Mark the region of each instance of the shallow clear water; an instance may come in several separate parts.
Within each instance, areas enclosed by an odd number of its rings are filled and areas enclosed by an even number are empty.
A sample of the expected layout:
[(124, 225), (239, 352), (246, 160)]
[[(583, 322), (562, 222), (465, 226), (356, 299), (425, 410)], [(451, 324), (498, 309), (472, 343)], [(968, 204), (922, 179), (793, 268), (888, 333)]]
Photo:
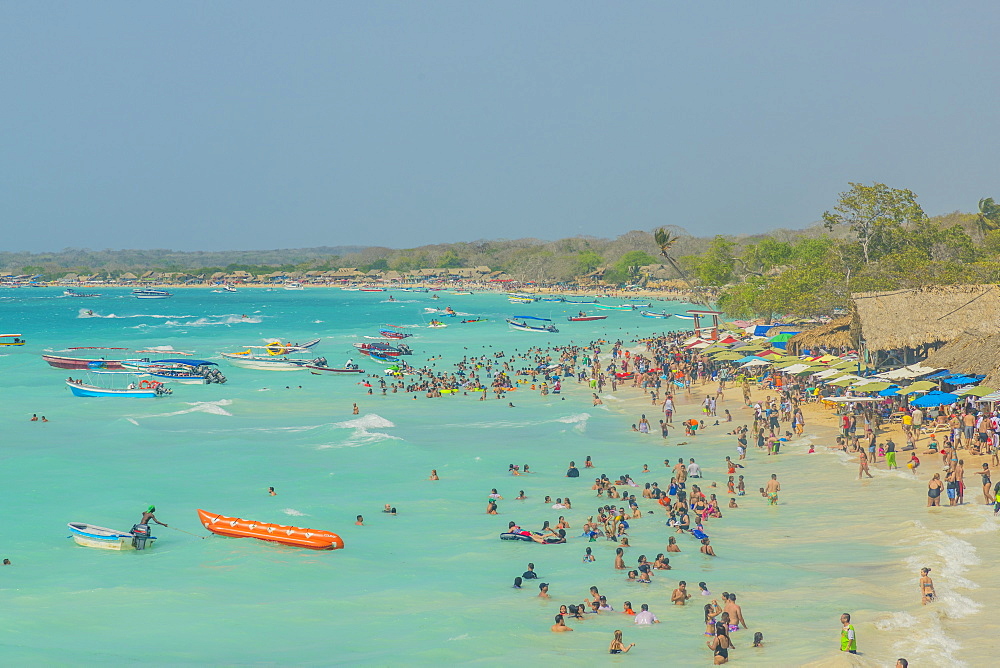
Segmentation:
[[(498, 295), (461, 296), (395, 293), (400, 302), (386, 303), (387, 293), (245, 289), (232, 295), (187, 288), (168, 300), (135, 300), (119, 289), (96, 299), (63, 299), (56, 290), (36, 289), (0, 293), (0, 328), (27, 336), (28, 346), (0, 350), (0, 383), (4, 428), (0, 451), (5, 487), (3, 555), (15, 563), (1, 574), (3, 653), (8, 661), (89, 664), (102, 662), (340, 664), (562, 661), (605, 655), (613, 630), (621, 627), (641, 658), (671, 656), (677, 664), (709, 664), (700, 606), (669, 607), (669, 595), (678, 580), (707, 581), (713, 593), (737, 591), (751, 630), (735, 636), (739, 662), (790, 665), (837, 656), (840, 611), (862, 611), (870, 648), (877, 635), (917, 634), (901, 611), (912, 610), (912, 556), (940, 553), (942, 541), (919, 547), (929, 528), (904, 522), (891, 505), (901, 499), (919, 504), (921, 492), (902, 476), (880, 475), (877, 483), (856, 483), (834, 454), (806, 455), (803, 444), (771, 459), (752, 451), (745, 471), (749, 495), (706, 527), (720, 558), (698, 555), (696, 540), (682, 535), (672, 571), (658, 571), (651, 586), (631, 584), (612, 567), (615, 543), (578, 538), (554, 547), (497, 540), (511, 519), (531, 529), (564, 513), (575, 530), (597, 507), (587, 470), (578, 480), (564, 478), (567, 462), (593, 456), (597, 473), (632, 473), (637, 482), (669, 482), (662, 460), (695, 457), (725, 500), (722, 459), (736, 453), (723, 427), (711, 427), (695, 439), (641, 435), (627, 430), (646, 407), (621, 400), (638, 392), (624, 389), (593, 408), (588, 388), (569, 379), (562, 397), (520, 389), (501, 401), (462, 396), (367, 395), (359, 379), (247, 370), (228, 366), (215, 354), (271, 341), (325, 338), (314, 350), (335, 365), (353, 355), (351, 346), (387, 323), (413, 326), (414, 365), (428, 360), (444, 371), (463, 356), (645, 334), (663, 330), (664, 322), (616, 312), (596, 324), (558, 322), (584, 306), (544, 303), (514, 306)], [(62, 381), (74, 372), (49, 368), (38, 355), (80, 345), (172, 348), (221, 362), (227, 385), (175, 386), (173, 396), (151, 400), (73, 398)], [(208, 535), (194, 514), (197, 507), (228, 515), (337, 531), (347, 549), (325, 553)], [(150, 502), (170, 528), (156, 527), (157, 545), (142, 553), (113, 553), (79, 547), (66, 535), (69, 520), (128, 529)], [(648, 604), (664, 624), (636, 629), (617, 611), (576, 624), (572, 635), (548, 632), (559, 603), (582, 603), (591, 585), (597, 585), (618, 611), (625, 600)], [(634, 523), (626, 563), (663, 551), (669, 534), (659, 511)], [(448, 305), (492, 321), (428, 330), (424, 308)], [(556, 318), (561, 333), (545, 335), (508, 331), (502, 317), (514, 313)], [(553, 599), (542, 602), (531, 583), (519, 592), (509, 586), (532, 560)], [(783, 482), (782, 505), (773, 509), (754, 493), (773, 471)], [(485, 515), (486, 497), (494, 486), (505, 496), (497, 516)], [(559, 512), (542, 503), (544, 496), (573, 498), (573, 510)], [(530, 464), (533, 475), (513, 478), (506, 474), (509, 463)], [(750, 649), (750, 634), (763, 631), (767, 649)], [(745, 414), (733, 395), (727, 404), (739, 422)], [(586, 546), (594, 547), (597, 563), (581, 563)], [(386, 502), (399, 508), (396, 518), (379, 512)], [(877, 641), (886, 658), (895, 648), (883, 637)], [(50, 423), (28, 422), (31, 413), (48, 416)], [(356, 514), (365, 515), (366, 527), (353, 526)], [(529, 500), (512, 500), (522, 488)], [(426, 479), (434, 467), (442, 480)]]

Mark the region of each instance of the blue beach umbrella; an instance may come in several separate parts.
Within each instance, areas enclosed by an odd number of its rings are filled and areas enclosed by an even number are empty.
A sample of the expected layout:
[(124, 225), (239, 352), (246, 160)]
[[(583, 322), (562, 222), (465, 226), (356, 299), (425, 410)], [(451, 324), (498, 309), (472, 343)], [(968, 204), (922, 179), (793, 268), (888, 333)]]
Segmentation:
[(878, 396), (886, 397), (893, 396), (897, 396), (897, 390), (900, 389), (898, 385), (891, 385), (891, 386), (878, 392)]
[(956, 403), (960, 398), (956, 395), (951, 393), (937, 392), (931, 392), (910, 402), (910, 406), (925, 407), (933, 407), (945, 405), (950, 405)]

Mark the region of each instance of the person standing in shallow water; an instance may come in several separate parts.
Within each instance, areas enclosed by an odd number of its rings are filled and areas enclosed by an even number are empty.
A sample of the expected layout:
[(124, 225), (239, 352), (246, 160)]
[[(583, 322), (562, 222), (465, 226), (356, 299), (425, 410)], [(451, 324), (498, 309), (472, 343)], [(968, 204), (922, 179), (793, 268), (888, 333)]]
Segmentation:
[(780, 484), (777, 480), (776, 474), (771, 474), (771, 479), (766, 483), (765, 490), (765, 495), (769, 502), (769, 505), (778, 505), (778, 492), (780, 492)]
[(854, 627), (851, 623), (851, 615), (848, 613), (842, 613), (840, 620), (842, 624), (841, 639), (841, 651), (853, 654), (858, 654), (857, 649), (857, 641)]

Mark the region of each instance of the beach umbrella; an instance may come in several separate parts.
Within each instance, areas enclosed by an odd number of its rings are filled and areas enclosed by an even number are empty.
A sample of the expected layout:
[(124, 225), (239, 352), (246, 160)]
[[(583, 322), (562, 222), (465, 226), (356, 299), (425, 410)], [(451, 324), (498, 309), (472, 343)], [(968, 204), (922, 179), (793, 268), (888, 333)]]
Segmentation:
[(948, 384), (953, 385), (957, 387), (964, 386), (973, 385), (978, 382), (979, 379), (968, 376), (960, 376), (958, 377), (954, 377), (949, 379), (945, 377), (944, 381)]
[(953, 392), (958, 396), (969, 396), (982, 397), (990, 394), (995, 390), (984, 386), (974, 386), (960, 389)]
[(923, 392), (926, 392), (933, 389), (937, 386), (935, 383), (928, 381), (918, 381), (907, 386), (897, 391), (897, 395), (905, 395)]
[(951, 393), (937, 392), (930, 392), (925, 395), (911, 401), (910, 405), (920, 407), (930, 407), (955, 404), (960, 398), (956, 395)]
[(897, 385), (890, 385), (889, 387), (882, 390), (878, 392), (878, 395), (884, 397), (897, 396), (897, 390), (899, 389)]

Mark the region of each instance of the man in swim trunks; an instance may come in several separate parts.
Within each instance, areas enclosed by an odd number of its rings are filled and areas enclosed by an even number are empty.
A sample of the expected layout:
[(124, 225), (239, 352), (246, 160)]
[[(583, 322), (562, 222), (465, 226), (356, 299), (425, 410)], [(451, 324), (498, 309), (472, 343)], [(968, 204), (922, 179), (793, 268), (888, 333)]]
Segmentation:
[(776, 474), (771, 474), (771, 478), (767, 483), (765, 487), (765, 493), (769, 501), (769, 505), (777, 505), (778, 501), (778, 492), (780, 492), (780, 484), (777, 480)]
[(673, 592), (671, 596), (671, 602), (675, 605), (685, 605), (687, 600), (691, 598), (691, 594), (688, 593), (686, 589), (686, 581), (680, 581), (677, 588)]

